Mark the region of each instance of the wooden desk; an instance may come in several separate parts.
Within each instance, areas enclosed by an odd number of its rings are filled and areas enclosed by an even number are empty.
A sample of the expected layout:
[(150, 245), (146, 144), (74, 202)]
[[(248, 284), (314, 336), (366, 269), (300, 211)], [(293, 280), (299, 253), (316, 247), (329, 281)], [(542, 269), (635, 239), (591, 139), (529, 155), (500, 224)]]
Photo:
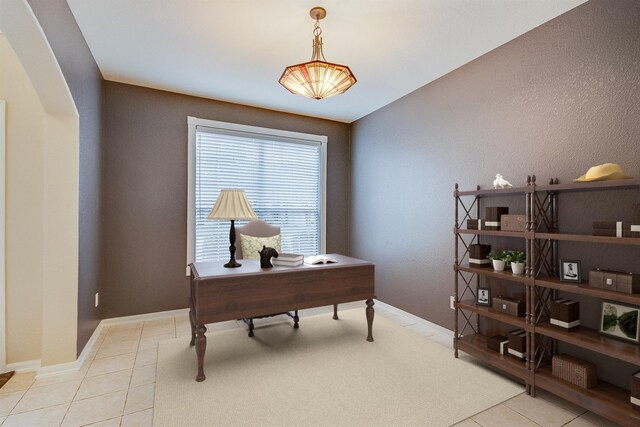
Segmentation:
[(374, 316), (373, 301), (375, 294), (374, 265), (369, 262), (340, 255), (331, 255), (336, 259), (337, 263), (310, 266), (305, 264), (294, 267), (275, 266), (270, 269), (260, 269), (259, 260), (241, 260), (242, 267), (236, 268), (225, 268), (222, 261), (190, 263), (191, 274), (190, 287), (190, 320), (192, 333), (191, 346), (195, 345), (198, 363), (197, 381), (205, 381), (203, 364), (206, 347), (206, 324), (217, 322), (258, 316), (268, 314), (362, 300), (366, 301), (366, 316), (368, 328), (367, 341), (373, 341), (372, 326)]

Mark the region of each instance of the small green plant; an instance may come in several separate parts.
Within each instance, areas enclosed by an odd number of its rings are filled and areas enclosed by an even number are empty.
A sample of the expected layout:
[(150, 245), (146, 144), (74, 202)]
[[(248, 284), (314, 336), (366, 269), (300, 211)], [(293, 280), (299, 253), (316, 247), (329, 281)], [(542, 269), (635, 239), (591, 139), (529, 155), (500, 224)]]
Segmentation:
[(513, 250), (511, 251), (506, 251), (506, 258), (505, 260), (509, 263), (524, 263), (526, 259), (526, 254), (521, 251)]
[(487, 259), (496, 260), (501, 260), (506, 261), (507, 251), (501, 250), (494, 250), (496, 251), (492, 251), (487, 255)]

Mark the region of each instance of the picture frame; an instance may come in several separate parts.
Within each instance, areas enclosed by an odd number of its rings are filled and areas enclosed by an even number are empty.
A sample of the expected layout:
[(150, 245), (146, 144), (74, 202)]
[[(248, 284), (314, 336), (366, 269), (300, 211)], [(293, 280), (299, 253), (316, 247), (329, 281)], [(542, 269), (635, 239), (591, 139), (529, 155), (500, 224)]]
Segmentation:
[(581, 268), (580, 261), (576, 260), (560, 260), (560, 281), (566, 282), (581, 283)]
[(640, 307), (630, 306), (616, 302), (606, 301), (602, 301), (601, 316), (599, 331), (601, 334), (636, 343), (640, 342), (639, 332), (640, 330)]
[(490, 288), (482, 287), (478, 287), (477, 291), (476, 300), (476, 304), (480, 306), (491, 306), (491, 290)]

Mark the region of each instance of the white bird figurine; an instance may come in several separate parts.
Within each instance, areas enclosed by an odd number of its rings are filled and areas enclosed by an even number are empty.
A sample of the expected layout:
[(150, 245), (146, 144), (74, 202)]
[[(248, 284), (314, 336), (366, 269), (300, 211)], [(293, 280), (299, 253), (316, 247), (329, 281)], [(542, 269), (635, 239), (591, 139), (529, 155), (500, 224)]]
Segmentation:
[(511, 187), (512, 187), (512, 183), (511, 185), (507, 180), (503, 178), (501, 174), (498, 173), (496, 176), (494, 182), (493, 180), (493, 185), (494, 189), (500, 188)]

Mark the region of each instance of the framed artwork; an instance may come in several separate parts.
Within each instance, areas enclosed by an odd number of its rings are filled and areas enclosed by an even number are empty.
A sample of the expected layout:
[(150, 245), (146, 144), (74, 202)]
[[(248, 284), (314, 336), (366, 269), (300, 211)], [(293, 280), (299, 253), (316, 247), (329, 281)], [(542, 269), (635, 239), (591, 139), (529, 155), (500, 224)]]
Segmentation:
[(491, 304), (491, 290), (492, 289), (488, 288), (479, 287), (477, 291), (477, 299), (476, 303), (477, 305), (486, 306), (490, 306)]
[(603, 301), (602, 304), (600, 328), (600, 333), (614, 337), (638, 343), (639, 339), (638, 333), (639, 327), (639, 312), (640, 308), (625, 305), (614, 302)]
[(572, 260), (560, 260), (560, 281), (568, 282), (581, 283), (581, 276), (580, 261)]

